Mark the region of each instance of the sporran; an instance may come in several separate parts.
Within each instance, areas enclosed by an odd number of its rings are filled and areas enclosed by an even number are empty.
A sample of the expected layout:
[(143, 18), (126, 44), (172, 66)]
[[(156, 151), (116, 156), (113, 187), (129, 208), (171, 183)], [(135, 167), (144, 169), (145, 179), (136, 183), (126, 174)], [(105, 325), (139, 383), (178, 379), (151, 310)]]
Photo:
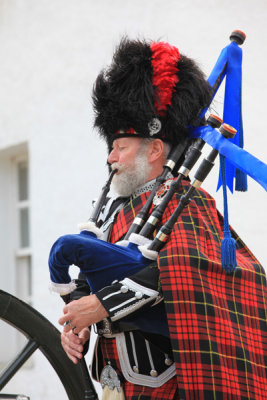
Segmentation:
[(112, 365), (106, 365), (101, 372), (100, 381), (103, 391), (102, 396), (102, 400), (125, 400), (125, 398), (122, 387), (121, 386), (119, 378), (116, 372), (111, 366)]

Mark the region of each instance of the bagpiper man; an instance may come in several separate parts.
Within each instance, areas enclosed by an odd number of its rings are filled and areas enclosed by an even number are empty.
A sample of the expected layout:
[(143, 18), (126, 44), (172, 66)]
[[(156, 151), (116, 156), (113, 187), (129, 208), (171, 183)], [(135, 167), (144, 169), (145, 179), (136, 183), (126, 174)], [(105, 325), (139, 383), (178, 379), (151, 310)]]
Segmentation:
[[(68, 322), (62, 333), (62, 344), (70, 359), (76, 364), (84, 351), (89, 338), (89, 326), (96, 324), (98, 337), (93, 366), (94, 377), (102, 383), (104, 398), (149, 399), (178, 399), (197, 400), (220, 399), (266, 399), (267, 378), (266, 279), (263, 268), (234, 231), (230, 233), (236, 241), (236, 267), (232, 273), (226, 273), (221, 264), (221, 243), (223, 236), (223, 218), (216, 208), (214, 199), (199, 187), (177, 221), (168, 241), (160, 252), (157, 261), (135, 274), (114, 282), (93, 294), (83, 278), (76, 281), (77, 289), (71, 295), (72, 301), (64, 307), (60, 325)], [(94, 86), (93, 97), (96, 116), (95, 125), (108, 144), (109, 151), (108, 162), (112, 169), (118, 169), (112, 182), (120, 197), (109, 201), (101, 215), (103, 231), (108, 241), (115, 243), (123, 239), (152, 189), (157, 176), (161, 174), (169, 149), (188, 137), (188, 127), (206, 124), (198, 115), (210, 102), (211, 94), (210, 87), (201, 71), (193, 60), (181, 54), (177, 48), (165, 42), (149, 42), (124, 38), (116, 49), (111, 66), (100, 73)], [(163, 213), (162, 224), (170, 217), (190, 183), (188, 178), (182, 180), (177, 191)], [(157, 192), (151, 209), (157, 207), (163, 199), (176, 175), (174, 170), (174, 176), (170, 174)], [(188, 139), (187, 145), (175, 169), (179, 168), (191, 143)]]

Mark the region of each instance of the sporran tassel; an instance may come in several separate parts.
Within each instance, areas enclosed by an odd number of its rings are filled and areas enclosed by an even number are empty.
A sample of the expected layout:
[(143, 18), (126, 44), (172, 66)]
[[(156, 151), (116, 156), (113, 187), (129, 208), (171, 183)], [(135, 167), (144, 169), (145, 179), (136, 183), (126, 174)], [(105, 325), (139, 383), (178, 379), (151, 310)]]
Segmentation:
[(125, 400), (125, 397), (123, 391), (118, 392), (116, 388), (112, 390), (107, 386), (105, 386), (102, 393), (102, 400)]

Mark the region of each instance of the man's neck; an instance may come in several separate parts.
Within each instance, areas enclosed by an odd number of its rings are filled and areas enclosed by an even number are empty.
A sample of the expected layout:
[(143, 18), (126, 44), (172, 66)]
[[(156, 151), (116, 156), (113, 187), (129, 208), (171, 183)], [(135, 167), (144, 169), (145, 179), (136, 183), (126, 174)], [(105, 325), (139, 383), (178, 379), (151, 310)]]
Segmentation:
[(148, 181), (142, 185), (141, 185), (135, 189), (133, 193), (131, 194), (130, 198), (132, 199), (136, 197), (145, 192), (150, 191), (152, 190), (155, 184), (156, 180), (157, 179), (153, 179), (149, 181)]
[[(130, 197), (132, 199), (145, 192), (150, 191), (152, 190), (156, 182), (156, 178), (150, 180), (136, 188)], [(171, 178), (174, 176), (170, 173), (172, 172), (169, 172), (166, 177), (166, 180)]]

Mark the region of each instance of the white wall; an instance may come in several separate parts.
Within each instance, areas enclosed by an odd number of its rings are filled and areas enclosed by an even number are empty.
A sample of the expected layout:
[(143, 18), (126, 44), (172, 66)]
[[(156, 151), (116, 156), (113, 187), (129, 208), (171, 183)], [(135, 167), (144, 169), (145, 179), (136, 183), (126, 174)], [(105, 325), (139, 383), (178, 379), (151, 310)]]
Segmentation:
[[(114, 48), (122, 35), (126, 34), (133, 38), (142, 37), (165, 40), (179, 47), (180, 51), (196, 59), (208, 76), (222, 48), (229, 43), (229, 35), (234, 28), (246, 31), (247, 39), (243, 47), (243, 108), (245, 139), (245, 146), (248, 151), (262, 160), (266, 160), (265, 110), (266, 106), (265, 90), (267, 82), (266, 72), (267, 62), (266, 52), (267, 32), (267, 4), (265, 0), (220, 0), (167, 0), (128, 1), (119, 0), (0, 0), (0, 150), (28, 140), (29, 151), (31, 190), (31, 231), (34, 277), (34, 306), (56, 324), (61, 312), (62, 305), (56, 296), (51, 296), (48, 291), (49, 280), (47, 262), (48, 253), (52, 243), (59, 235), (76, 231), (77, 224), (89, 216), (91, 199), (98, 195), (107, 175), (105, 166), (106, 152), (104, 143), (99, 141), (92, 127), (93, 116), (90, 98), (92, 86), (98, 71), (109, 62)], [(264, 247), (266, 236), (266, 200), (265, 191), (249, 178), (249, 192), (229, 196), (230, 210), (230, 222), (262, 263), (266, 267), (267, 257)], [(214, 194), (221, 208), (221, 193), (215, 194), (218, 167), (208, 179), (204, 187)], [(43, 385), (42, 394), (51, 395), (52, 385)], [(32, 398), (41, 399), (40, 391), (33, 389)], [(221, 109), (222, 97), (217, 100), (217, 108)], [(64, 394), (58, 394), (57, 400), (65, 399)], [(1, 203), (0, 217), (5, 205)], [(1, 223), (1, 237), (5, 228)], [(6, 287), (1, 275), (1, 286)], [(5, 194), (0, 186), (1, 198)], [(32, 369), (30, 375), (33, 382), (34, 378)]]

